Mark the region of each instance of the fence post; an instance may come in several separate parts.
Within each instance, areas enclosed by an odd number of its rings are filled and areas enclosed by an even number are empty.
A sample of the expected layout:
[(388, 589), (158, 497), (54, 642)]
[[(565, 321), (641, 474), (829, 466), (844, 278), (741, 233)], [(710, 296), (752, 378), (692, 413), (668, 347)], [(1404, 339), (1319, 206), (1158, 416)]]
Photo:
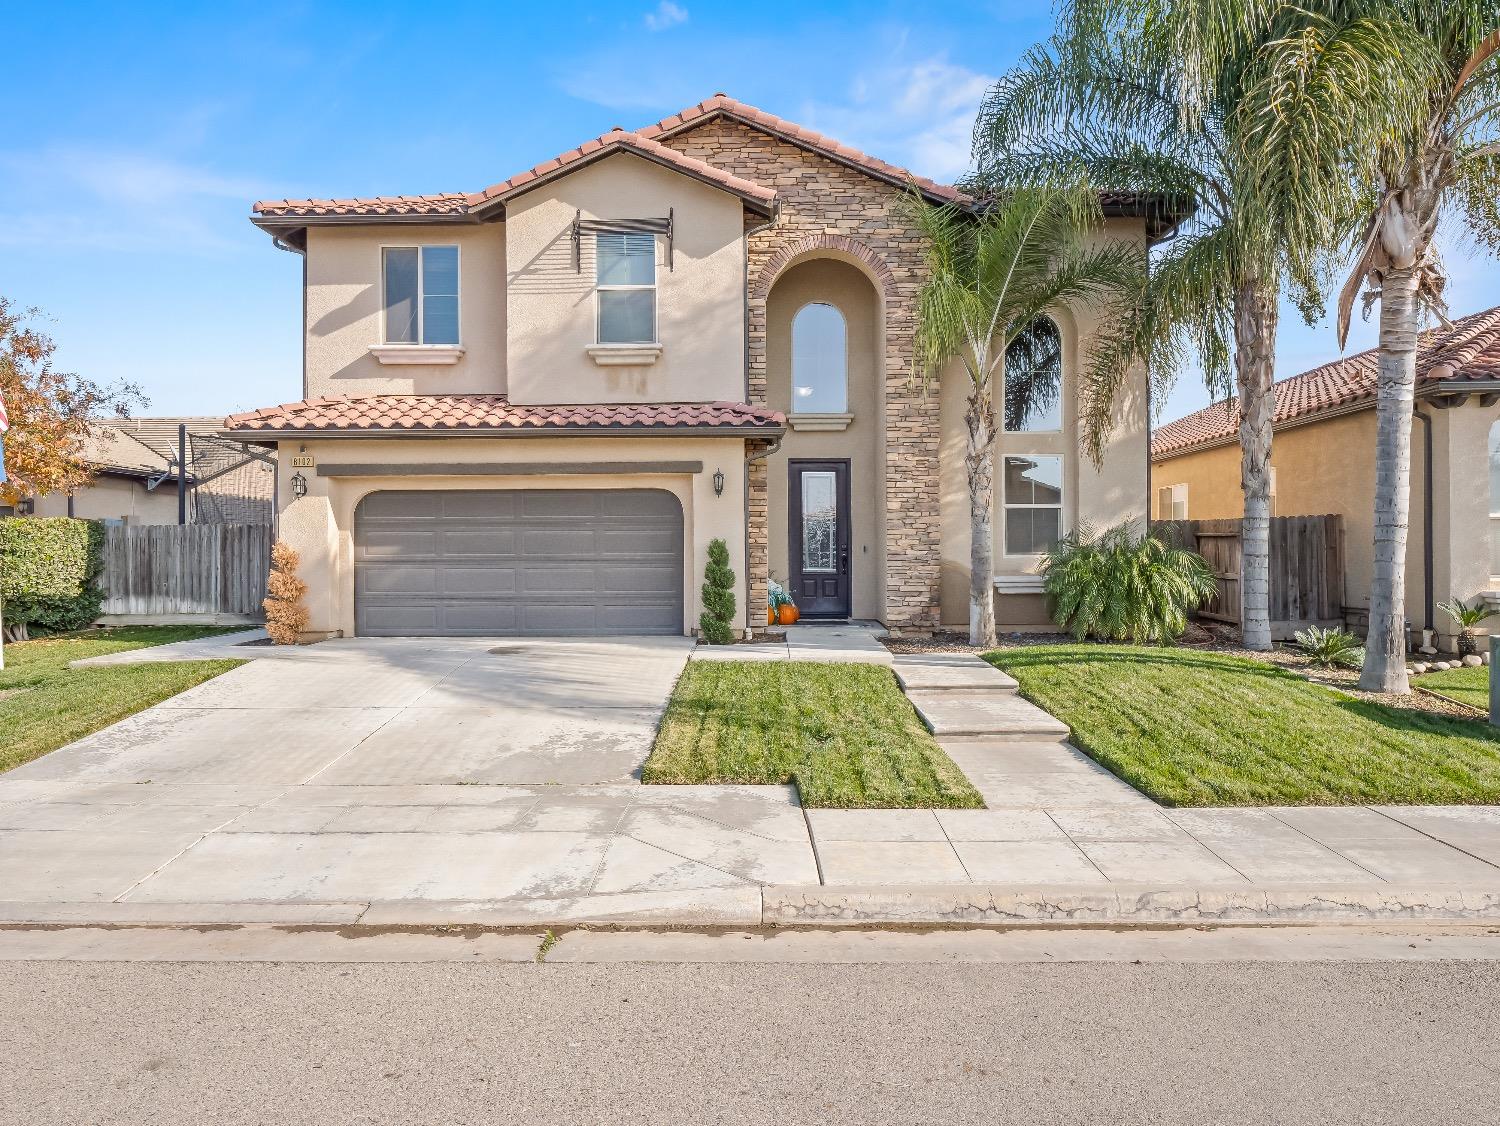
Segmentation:
[(1489, 666), (1490, 702), (1490, 723), (1495, 726), (1500, 727), (1500, 680), (1497, 680), (1495, 670), (1500, 661), (1500, 633), (1489, 635), (1491, 661)]

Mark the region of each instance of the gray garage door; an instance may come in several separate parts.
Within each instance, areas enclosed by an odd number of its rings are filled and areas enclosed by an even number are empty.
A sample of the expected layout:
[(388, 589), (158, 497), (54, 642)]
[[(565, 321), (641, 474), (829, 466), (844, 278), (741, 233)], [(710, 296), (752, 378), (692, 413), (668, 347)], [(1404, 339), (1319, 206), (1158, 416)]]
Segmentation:
[(683, 630), (683, 517), (677, 497), (660, 490), (504, 490), (496, 491), (380, 492), (361, 501), (355, 520), (355, 587), (357, 631), (363, 635), (537, 635), (676, 634)]

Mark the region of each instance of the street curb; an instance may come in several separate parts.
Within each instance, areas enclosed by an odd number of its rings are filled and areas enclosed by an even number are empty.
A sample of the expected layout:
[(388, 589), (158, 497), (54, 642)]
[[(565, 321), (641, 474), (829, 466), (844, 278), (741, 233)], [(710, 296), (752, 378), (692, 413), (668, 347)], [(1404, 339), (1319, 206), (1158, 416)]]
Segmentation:
[(1412, 887), (1393, 885), (1164, 888), (1160, 886), (1118, 884), (1105, 886), (772, 886), (761, 889), (764, 925), (832, 926), (865, 925), (1157, 925), (1214, 923), (1282, 923), (1500, 920), (1500, 888)]

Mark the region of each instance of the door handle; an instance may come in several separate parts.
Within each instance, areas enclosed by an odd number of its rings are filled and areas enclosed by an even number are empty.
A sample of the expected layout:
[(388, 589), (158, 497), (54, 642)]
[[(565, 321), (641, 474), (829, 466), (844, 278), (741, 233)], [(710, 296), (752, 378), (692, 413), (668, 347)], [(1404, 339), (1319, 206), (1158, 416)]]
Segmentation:
[(847, 545), (840, 548), (840, 573), (846, 576), (849, 572), (849, 549)]

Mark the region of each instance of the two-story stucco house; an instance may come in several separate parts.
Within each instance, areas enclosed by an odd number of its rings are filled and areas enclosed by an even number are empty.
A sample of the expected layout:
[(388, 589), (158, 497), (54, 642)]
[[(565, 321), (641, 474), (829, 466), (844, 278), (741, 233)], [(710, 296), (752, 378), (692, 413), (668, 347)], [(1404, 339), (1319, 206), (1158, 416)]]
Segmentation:
[[(901, 632), (967, 623), (968, 508), (962, 458), (963, 373), (925, 382), (913, 371), (912, 336), (924, 246), (902, 210), (908, 193), (967, 208), (967, 196), (719, 94), (639, 131), (615, 130), (479, 192), (410, 197), (259, 202), (251, 220), (304, 259), (305, 363), (303, 400), (229, 418), (227, 434), (280, 448), (280, 535), (299, 550), (314, 634), (574, 634), (694, 631), (707, 544), (723, 537), (735, 562), (742, 629), (764, 625), (769, 578), (785, 583), (806, 618), (874, 618)], [(1002, 436), (996, 518), (999, 622), (1008, 627), (1046, 622), (1035, 567), (1048, 544), (1079, 520), (1102, 525), (1148, 513), (1145, 373), (1132, 384), (1101, 468), (1077, 456), (1074, 370), (1094, 320), (1088, 307), (1056, 310), (1056, 349), (1044, 374), (1057, 392)], [(1154, 238), (1161, 224), (1129, 201), (1111, 200), (1103, 238)]]

